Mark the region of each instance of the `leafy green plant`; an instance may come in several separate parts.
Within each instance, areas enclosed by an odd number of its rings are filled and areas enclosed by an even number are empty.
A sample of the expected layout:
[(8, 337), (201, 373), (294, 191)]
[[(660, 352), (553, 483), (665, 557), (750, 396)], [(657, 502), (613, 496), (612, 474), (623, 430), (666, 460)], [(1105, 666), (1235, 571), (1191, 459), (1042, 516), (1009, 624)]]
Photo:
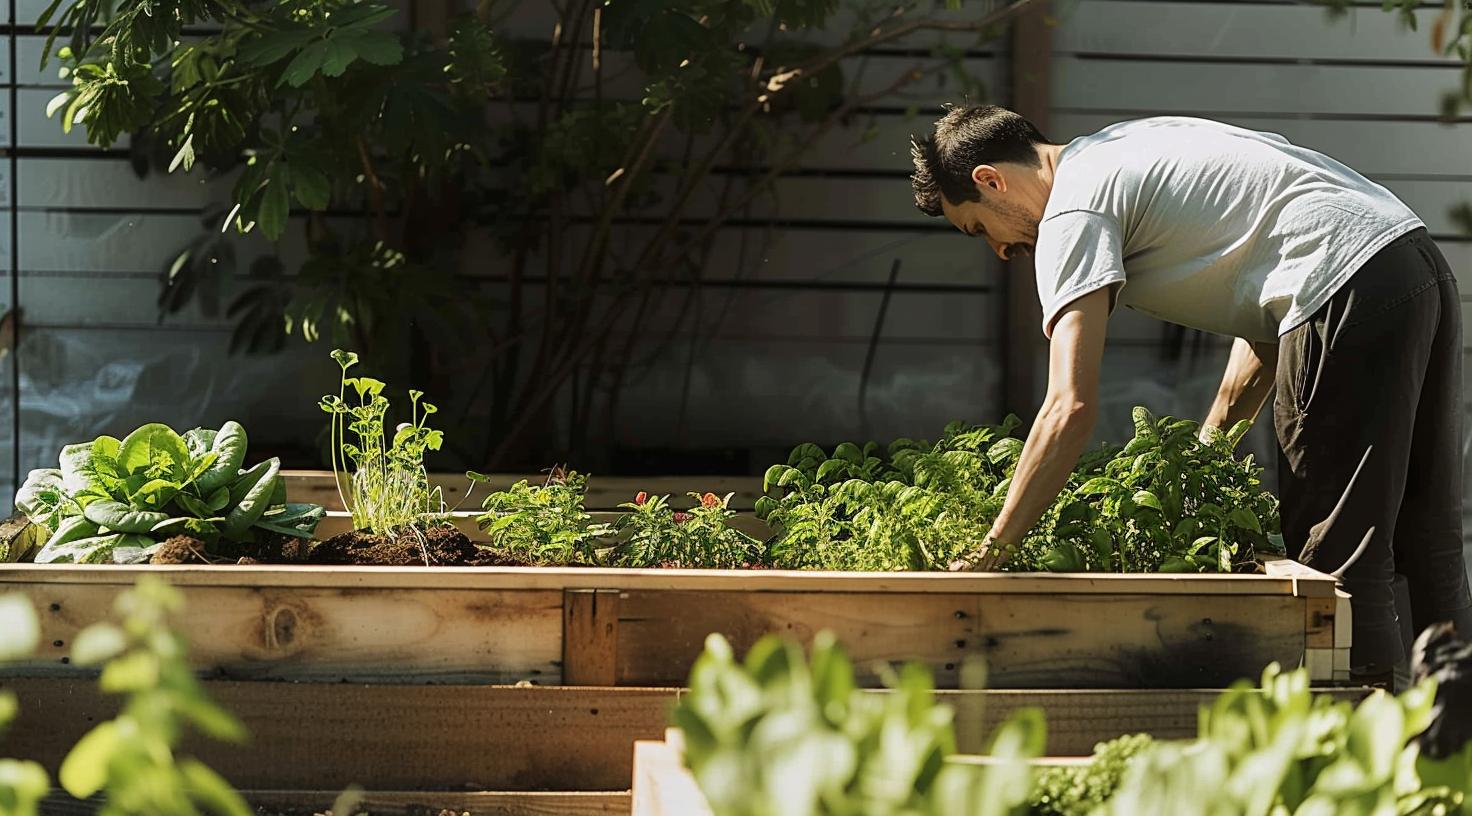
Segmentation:
[[(49, 776), (40, 764), (29, 760), (0, 759), (0, 816), (40, 816), (40, 803), (50, 790)], [(18, 594), (0, 595), (0, 663), (30, 655), (39, 643), (40, 627), (35, 611), (28, 599)], [(0, 689), (0, 736), (18, 713), (18, 702), (14, 692)]]
[(1044, 769), (1038, 774), (1030, 800), (1030, 813), (1034, 816), (1089, 816), (1112, 796), (1118, 787), (1131, 761), (1153, 744), (1153, 738), (1147, 734), (1133, 734), (1119, 737), (1096, 745), (1090, 761), (1083, 766), (1063, 766)]
[[(599, 543), (613, 531), (606, 525), (595, 525), (583, 506), (587, 476), (558, 468), (553, 472), (544, 484), (534, 485), (523, 479), (508, 490), (491, 493), (483, 502), (484, 515), (478, 517), (478, 526), (489, 534), (491, 548), (534, 563), (559, 564), (595, 564), (600, 562)], [(490, 477), (473, 472), (467, 474), (473, 481), (485, 483)]]
[(1452, 767), (1423, 757), (1413, 738), (1431, 724), (1435, 682), (1425, 682), (1396, 697), (1378, 690), (1357, 705), (1310, 693), (1307, 671), (1284, 672), (1274, 663), (1264, 671), (1260, 690), (1243, 680), (1201, 711), (1198, 739), (1190, 742), (1158, 742), (1131, 762), (1117, 791), (1099, 814), (1169, 813), (1174, 814), (1395, 814), (1425, 816), (1468, 812), (1467, 794), (1472, 788), (1472, 775), (1449, 773)]
[(411, 421), (399, 424), (390, 439), (384, 427), (390, 401), (382, 394), (386, 383), (369, 377), (349, 377), (347, 371), (359, 362), (357, 354), (337, 349), (331, 355), (341, 368), (340, 393), (323, 397), (319, 406), (330, 415), (330, 455), (340, 498), (351, 514), (355, 528), (388, 537), (410, 528), (419, 528), (443, 521), (446, 511), (441, 488), (431, 487), (423, 461), (426, 451), (440, 449), (444, 433), (428, 428), (427, 419), (439, 409), (433, 404), (422, 400), (423, 392), (410, 389)]
[[(186, 645), (170, 626), (170, 619), (182, 609), (182, 595), (154, 576), (144, 576), (135, 587), (119, 595), (114, 604), (121, 623), (96, 623), (82, 630), (74, 640), (72, 658), (77, 666), (100, 666), (99, 684), (103, 692), (126, 696), (118, 716), (95, 726), (74, 744), (59, 767), (59, 783), (71, 795), (82, 800), (101, 794), (97, 813), (107, 816), (248, 816), (253, 812), (224, 778), (199, 760), (175, 753), (186, 729), (195, 728), (213, 739), (242, 742), (246, 732), (236, 719), (209, 700), (188, 662)], [(0, 816), (36, 816), (50, 788), (46, 772), (35, 762), (0, 759)], [(0, 661), (31, 653), (39, 636), (39, 626), (30, 603), (17, 595), (0, 597)], [(0, 729), (11, 720), (17, 708), (14, 694), (0, 691)]]
[(1232, 452), (1251, 424), (1244, 421), (1228, 431), (1211, 434), (1207, 442), (1200, 441), (1198, 422), (1156, 416), (1139, 406), (1132, 411), (1136, 435), (1110, 459), (1076, 470), (1072, 481), (1022, 545), (1009, 568), (1063, 571), (1178, 572), (1225, 572), (1254, 568), (1255, 553), (1270, 550), (1269, 535), (1278, 531), (1277, 499), (1261, 488), (1261, 471), (1250, 455), (1239, 460)]
[(913, 815), (986, 816), (1020, 813), (1027, 798), (1032, 773), (1024, 760), (1041, 754), (1046, 733), (1040, 710), (1020, 711), (999, 729), (991, 749), (997, 763), (984, 769), (946, 762), (956, 752), (952, 710), (936, 701), (929, 671), (917, 663), (887, 673), (888, 694), (872, 694), (856, 688), (852, 663), (828, 632), (816, 636), (809, 659), (795, 642), (774, 636), (763, 637), (739, 663), (721, 635), (711, 635), (690, 674), (690, 692), (680, 698), (673, 720), (683, 733), (686, 761), (717, 816)]
[(120, 816), (247, 816), (253, 812), (224, 778), (196, 758), (175, 756), (175, 750), (186, 727), (193, 727), (212, 739), (241, 743), (247, 735), (238, 720), (209, 700), (187, 660), (187, 645), (170, 627), (170, 618), (183, 610), (183, 595), (154, 576), (144, 576), (133, 589), (118, 596), (116, 608), (121, 624), (97, 623), (79, 633), (73, 645), (73, 662), (80, 666), (101, 666), (99, 684), (103, 692), (126, 695), (122, 709), (115, 718), (98, 724), (75, 744), (59, 768), (59, 781), (69, 794), (82, 800), (102, 792), (106, 801), (99, 813)]
[(763, 557), (761, 542), (728, 524), (735, 513), (728, 508), (732, 493), (720, 498), (712, 493), (689, 493), (697, 501), (689, 511), (675, 511), (670, 507), (667, 496), (652, 496), (640, 491), (633, 501), (619, 505), (626, 511), (613, 526), (621, 540), (611, 557), (621, 566), (640, 567), (687, 567), (734, 568), (759, 564)]
[[(843, 444), (829, 457), (815, 445), (798, 446), (785, 465), (775, 465), (765, 473), (763, 495), (756, 510), (777, 532), (769, 546), (774, 564), (794, 568), (889, 570), (942, 569), (980, 544), (1003, 505), (1024, 442), (1010, 435), (1020, 423), (1010, 416), (1001, 425), (972, 427), (953, 422), (935, 445), (900, 439), (881, 457), (876, 445)], [(1006, 565), (1012, 571), (1228, 571), (1251, 568), (1256, 552), (1271, 550), (1270, 536), (1278, 525), (1276, 499), (1261, 489), (1261, 470), (1250, 457), (1238, 460), (1232, 453), (1247, 424), (1200, 442), (1194, 421), (1154, 417), (1144, 408), (1134, 409), (1136, 436), (1123, 447), (1105, 446), (1082, 455), (1063, 491)]]
[(904, 439), (890, 445), (884, 458), (877, 456), (878, 445), (844, 443), (829, 458), (815, 445), (798, 446), (785, 464), (767, 469), (763, 491), (786, 490), (779, 499), (764, 495), (757, 503), (757, 513), (778, 532), (770, 547), (774, 564), (790, 568), (882, 570), (944, 568), (951, 560), (967, 551), (983, 538), (1005, 499), (1006, 479), (1021, 452), (1021, 441), (1008, 436), (1020, 423), (1014, 415), (1000, 425), (975, 427), (953, 422), (936, 444)]
[(272, 458), (242, 471), (247, 449), (246, 429), (232, 420), (218, 430), (194, 429), (181, 436), (164, 424), (144, 425), (121, 440), (108, 436), (62, 448), (59, 468), (32, 470), (16, 497), (16, 507), (46, 533), (47, 540), (34, 557), (37, 562), (130, 563), (147, 560), (165, 538), (182, 534), (212, 545), (218, 542), (250, 542), (262, 534), (310, 538), (324, 512), (319, 505), (288, 504), (278, 459)]

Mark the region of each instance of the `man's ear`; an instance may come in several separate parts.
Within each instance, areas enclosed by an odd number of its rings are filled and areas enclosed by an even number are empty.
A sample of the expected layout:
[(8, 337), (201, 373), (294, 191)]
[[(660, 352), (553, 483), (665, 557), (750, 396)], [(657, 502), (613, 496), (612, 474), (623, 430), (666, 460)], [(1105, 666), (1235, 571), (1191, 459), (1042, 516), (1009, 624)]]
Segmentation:
[(994, 191), (1001, 193), (1006, 191), (1007, 187), (1005, 178), (995, 166), (989, 165), (979, 165), (974, 167), (971, 176), (972, 181), (980, 188), (989, 188)]

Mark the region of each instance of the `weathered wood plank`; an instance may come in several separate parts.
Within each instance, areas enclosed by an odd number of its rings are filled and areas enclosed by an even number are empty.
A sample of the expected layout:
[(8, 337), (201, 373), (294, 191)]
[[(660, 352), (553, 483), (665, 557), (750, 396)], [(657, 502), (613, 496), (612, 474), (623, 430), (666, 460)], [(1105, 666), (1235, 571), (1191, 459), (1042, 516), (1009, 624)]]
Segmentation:
[(1321, 596), (1334, 593), (1332, 579), (1315, 581), (1258, 575), (971, 573), (908, 572), (882, 573), (860, 572), (571, 568), (567, 567), (523, 568), (456, 567), (410, 568), (273, 565), (137, 565), (102, 566), (11, 564), (0, 566), (0, 587), (37, 584), (130, 586), (143, 574), (152, 574), (180, 587), (235, 587), (260, 590), (308, 587), (345, 590), (552, 590), (560, 594), (565, 589), (612, 588), (629, 591), (714, 591), (832, 593), (984, 594), (997, 595), (1037, 594), (1176, 595)]
[[(273, 587), (267, 583), (257, 586), (182, 586), (189, 613), (178, 622), (191, 645), (191, 661), (202, 670), (231, 678), (435, 682), (455, 681), (514, 682), (530, 679), (552, 682), (560, 680), (562, 593), (548, 590), (419, 589), (411, 592), (324, 586)], [(109, 584), (63, 583), (5, 585), (30, 598), (40, 612), (44, 647), (35, 659), (7, 667), (8, 674), (64, 675), (78, 672), (65, 661), (79, 629), (111, 616), (114, 597), (131, 583), (131, 577), (119, 576), (123, 580)]]
[(591, 590), (568, 590), (564, 592), (563, 629), (563, 681), (570, 685), (613, 686), (617, 683), (620, 593), (616, 590)]
[[(364, 793), (358, 805), (373, 816), (435, 816), (446, 812), (467, 816), (623, 816), (630, 813), (630, 794), (626, 792), (532, 792), (512, 791), (490, 792), (388, 792), (373, 791)], [(332, 816), (330, 809), (338, 794), (330, 791), (246, 791), (241, 792), (261, 816)], [(42, 812), (48, 816), (93, 816), (99, 807), (96, 801), (77, 801), (63, 794), (54, 794), (43, 801)]]
[(741, 653), (765, 633), (778, 632), (807, 641), (820, 630), (829, 629), (847, 646), (865, 683), (875, 682), (874, 663), (917, 659), (931, 667), (941, 688), (958, 686), (967, 657), (985, 657), (989, 687), (1170, 688), (1224, 686), (1241, 677), (1256, 676), (1270, 661), (1297, 667), (1305, 658), (1304, 599), (1266, 596), (1178, 596), (1167, 599), (1145, 595), (995, 595), (890, 594), (881, 599), (858, 593), (627, 592), (621, 605), (619, 683), (633, 685), (679, 683), (711, 631), (723, 633)]
[[(232, 746), (192, 739), (184, 748), (210, 763), (241, 788), (310, 791), (337, 790), (354, 783), (376, 789), (623, 790), (629, 786), (634, 742), (660, 738), (681, 690), (672, 688), (600, 688), (322, 684), (208, 680), (205, 692), (238, 716), (253, 736), (248, 746)], [(1198, 709), (1220, 693), (1214, 690), (1059, 690), (940, 691), (937, 699), (955, 708), (958, 748), (962, 753), (983, 753), (996, 726), (1020, 707), (1041, 707), (1048, 722), (1048, 753), (1054, 756), (1088, 756), (1096, 743), (1127, 733), (1144, 732), (1166, 740), (1195, 735)], [(99, 695), (92, 681), (75, 679), (0, 679), (0, 688), (17, 693), (22, 714), (6, 741), (7, 754), (34, 758), (54, 771), (76, 737), (116, 712), (116, 699)], [(1327, 692), (1345, 699), (1359, 699), (1365, 689), (1334, 689)]]
[(673, 746), (664, 741), (640, 741), (635, 744), (632, 816), (709, 816), (712, 812), (693, 775), (684, 767), (682, 758)]
[[(334, 684), (206, 681), (206, 693), (241, 719), (252, 737), (247, 745), (233, 746), (190, 737), (182, 749), (207, 762), (241, 789), (340, 790), (354, 784), (375, 790), (465, 790), (626, 791), (631, 781), (633, 741), (660, 738), (678, 692), (674, 689), (632, 689)], [(17, 693), (21, 713), (6, 738), (6, 755), (26, 756), (43, 764), (54, 775), (68, 748), (93, 725), (116, 714), (117, 698), (102, 696), (88, 680), (4, 679), (0, 687)]]

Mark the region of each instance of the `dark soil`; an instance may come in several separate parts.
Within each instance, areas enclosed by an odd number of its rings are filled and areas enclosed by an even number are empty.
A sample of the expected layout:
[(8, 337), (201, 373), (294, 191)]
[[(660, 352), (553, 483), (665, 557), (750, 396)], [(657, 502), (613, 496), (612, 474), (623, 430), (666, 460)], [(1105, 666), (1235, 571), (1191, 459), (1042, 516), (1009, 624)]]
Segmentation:
[(303, 563), (307, 553), (307, 541), (287, 536), (272, 536), (255, 542), (243, 544), (231, 543), (219, 543), (209, 550), (204, 542), (188, 536), (175, 536), (165, 540), (151, 558), (150, 564), (234, 563), (245, 564), (273, 563), (278, 564)]
[(408, 530), (393, 538), (382, 537), (361, 531), (340, 534), (314, 546), (308, 559), (310, 563), (333, 565), (364, 565), (401, 567), (420, 566), (528, 566), (527, 562), (502, 553), (487, 552), (474, 545), (464, 533), (450, 526), (441, 526), (422, 531)]

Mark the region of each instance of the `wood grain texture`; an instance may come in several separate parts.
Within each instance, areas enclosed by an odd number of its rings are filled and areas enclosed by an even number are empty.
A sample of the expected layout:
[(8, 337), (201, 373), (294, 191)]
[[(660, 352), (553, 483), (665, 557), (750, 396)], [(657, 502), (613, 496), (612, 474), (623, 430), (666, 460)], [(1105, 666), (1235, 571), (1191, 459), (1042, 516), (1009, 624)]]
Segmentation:
[(1114, 574), (1016, 573), (860, 572), (571, 568), (505, 568), (471, 567), (401, 568), (275, 565), (176, 566), (124, 565), (0, 564), (0, 588), (18, 588), (23, 585), (82, 585), (129, 586), (144, 574), (152, 574), (180, 587), (236, 587), (262, 591), (306, 587), (340, 590), (554, 590), (597, 588), (649, 591), (708, 591), (1018, 595), (1022, 594), (1145, 594), (1199, 596), (1229, 595), (1268, 596), (1323, 595), (1334, 590), (1308, 580), (1256, 575)]
[[(348, 586), (194, 586), (178, 581), (188, 610), (177, 623), (190, 644), (192, 664), (214, 675), (242, 679), (262, 679), (448, 682), (459, 680), (508, 683), (526, 680), (556, 682), (560, 679), (562, 596), (558, 591), (524, 590), (425, 589), (397, 592), (391, 585), (366, 589)], [(0, 583), (28, 597), (40, 612), (43, 648), (35, 659), (7, 667), (9, 674), (61, 675), (78, 673), (65, 661), (77, 632), (88, 624), (111, 617), (115, 596), (132, 583), (130, 575), (105, 584), (53, 583)]]
[[(389, 792), (370, 791), (365, 793), (360, 801), (361, 810), (376, 816), (438, 816), (447, 810), (458, 816), (624, 816), (630, 812), (630, 794), (625, 792)], [(338, 794), (330, 791), (258, 791), (246, 790), (241, 792), (262, 816), (331, 816), (330, 808)], [(42, 811), (47, 816), (93, 816), (97, 810), (97, 801), (76, 801), (64, 794), (54, 794), (43, 802)]]
[(567, 590), (564, 594), (563, 625), (563, 682), (569, 685), (613, 686), (617, 681), (617, 658), (618, 654), (620, 593), (616, 590)]
[[(283, 683), (206, 680), (206, 693), (239, 716), (253, 737), (247, 746), (232, 746), (193, 740), (184, 746), (244, 789), (313, 791), (338, 790), (355, 783), (374, 790), (464, 790), (622, 791), (630, 785), (634, 743), (661, 738), (681, 690), (672, 688), (499, 687)], [(1042, 708), (1048, 723), (1048, 754), (1054, 756), (1088, 756), (1095, 744), (1129, 732), (1145, 732), (1160, 738), (1185, 738), (1195, 735), (1197, 710), (1220, 693), (1214, 690), (1057, 690), (940, 691), (937, 699), (955, 709), (958, 751), (971, 754), (986, 751), (995, 728), (1018, 708)], [(17, 693), (22, 714), (5, 742), (8, 754), (35, 758), (53, 771), (78, 736), (116, 712), (116, 699), (100, 696), (91, 680), (0, 680), (0, 688)], [(1341, 699), (1359, 699), (1365, 689), (1327, 690)]]
[(940, 687), (951, 688), (966, 684), (968, 659), (985, 658), (988, 688), (1179, 688), (1227, 685), (1239, 678), (1256, 676), (1270, 661), (1296, 667), (1305, 659), (1304, 600), (1285, 596), (1178, 596), (1167, 599), (1145, 595), (888, 595), (881, 600), (866, 594), (837, 594), (627, 591), (621, 607), (619, 683), (633, 685), (680, 683), (710, 632), (721, 632), (742, 653), (764, 634), (775, 632), (807, 642), (820, 630), (831, 629), (848, 648), (864, 683), (876, 683), (875, 663), (916, 660), (930, 666)]
[[(183, 749), (211, 765), (240, 789), (339, 790), (354, 784), (373, 790), (520, 791), (626, 791), (630, 786), (633, 742), (661, 736), (678, 691), (671, 689), (628, 689), (334, 684), (207, 681), (209, 696), (240, 718), (252, 737), (243, 747), (189, 738)], [(90, 680), (0, 680), (0, 687), (15, 692), (21, 704), (20, 716), (6, 736), (5, 752), (39, 761), (54, 774), (69, 747), (93, 725), (116, 714), (116, 698), (102, 696)]]
[(693, 775), (684, 767), (682, 758), (673, 745), (663, 741), (639, 741), (635, 746), (632, 816), (709, 816), (712, 812)]

